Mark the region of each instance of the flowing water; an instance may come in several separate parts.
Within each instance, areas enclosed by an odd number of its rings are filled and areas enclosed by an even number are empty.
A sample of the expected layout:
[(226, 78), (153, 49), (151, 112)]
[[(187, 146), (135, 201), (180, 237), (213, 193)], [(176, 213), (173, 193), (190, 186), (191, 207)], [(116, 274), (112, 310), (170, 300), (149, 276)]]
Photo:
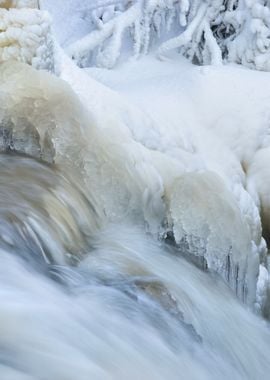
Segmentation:
[(177, 255), (175, 249), (155, 240), (144, 232), (142, 226), (112, 224), (98, 230), (93, 228), (95, 212), (81, 191), (53, 165), (46, 165), (27, 157), (8, 155), (0, 155), (0, 216), (1, 220), (0, 291), (0, 379), (46, 379), (50, 380), (101, 379), (225, 379), (229, 376), (233, 379), (267, 379), (270, 372), (270, 332), (267, 323), (254, 315), (238, 301), (226, 284), (214, 275), (204, 272)]
[[(171, 161), (156, 152), (152, 161), (149, 153), (135, 142), (130, 141), (127, 133), (120, 134), (118, 124), (113, 136), (96, 128), (89, 115), (85, 115), (70, 88), (60, 80), (22, 65), (8, 64), (0, 67), (0, 259), (0, 380), (68, 380), (111, 379), (116, 380), (171, 379), (268, 379), (270, 375), (270, 332), (268, 323), (242, 303), (222, 277), (210, 271), (203, 271), (185, 259), (189, 255), (174, 244), (167, 244), (155, 234), (153, 226), (159, 226), (166, 211), (163, 202), (160, 181), (156, 173), (158, 162), (169, 177)], [(244, 273), (246, 269), (245, 253), (249, 253), (249, 230), (237, 213), (237, 208), (225, 190), (223, 200), (208, 190), (213, 219), (205, 219), (209, 225), (202, 224), (203, 233), (211, 230), (215, 256), (219, 259), (218, 241), (224, 253), (240, 235), (233, 257)], [(183, 186), (174, 188), (170, 201), (171, 215), (174, 222), (185, 220), (184, 227), (202, 220), (209, 207), (196, 201), (200, 199), (201, 182), (192, 182), (189, 176), (185, 181), (185, 186), (193, 186), (194, 200), (183, 213), (188, 196), (188, 188), (182, 193)], [(216, 181), (213, 176), (200, 174), (210, 185), (215, 191)], [(256, 255), (251, 279), (257, 278)], [(225, 238), (214, 240), (213, 235), (224, 233)], [(250, 280), (250, 287), (257, 285)], [(231, 228), (232, 215), (235, 223)]]

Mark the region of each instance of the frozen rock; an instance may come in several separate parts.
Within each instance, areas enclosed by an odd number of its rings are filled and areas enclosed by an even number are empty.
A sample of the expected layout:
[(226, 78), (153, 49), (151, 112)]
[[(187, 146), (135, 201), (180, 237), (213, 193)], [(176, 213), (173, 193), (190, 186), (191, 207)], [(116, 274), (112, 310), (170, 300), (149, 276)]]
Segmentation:
[(246, 222), (242, 217), (238, 206), (231, 192), (226, 188), (225, 184), (216, 173), (207, 172), (187, 173), (178, 178), (167, 195), (170, 215), (169, 224), (172, 229), (175, 242), (179, 249), (183, 253), (205, 269), (219, 273), (225, 279), (240, 298), (249, 304), (253, 303), (255, 299), (257, 278), (259, 270), (259, 253), (252, 241), (249, 228)]

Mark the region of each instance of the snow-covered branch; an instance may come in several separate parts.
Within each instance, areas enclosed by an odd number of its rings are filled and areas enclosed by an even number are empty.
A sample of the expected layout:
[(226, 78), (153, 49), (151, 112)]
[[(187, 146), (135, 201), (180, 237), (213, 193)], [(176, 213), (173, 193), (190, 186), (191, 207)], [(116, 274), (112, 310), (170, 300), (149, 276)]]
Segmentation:
[[(185, 31), (178, 36), (169, 40), (162, 44), (160, 48), (159, 49), (159, 54), (162, 55), (168, 51), (174, 49), (180, 48), (183, 46), (187, 46), (192, 39), (193, 39), (195, 32), (196, 34), (199, 30), (199, 34), (202, 34), (203, 30), (202, 31), (199, 27), (203, 22), (207, 9), (207, 4), (203, 2), (199, 8), (198, 12), (190, 23), (185, 30)], [(200, 35), (199, 38), (196, 38), (197, 40), (202, 38), (201, 37)]]
[(180, 23), (186, 24), (186, 14), (188, 7), (188, 0), (127, 0), (121, 2), (121, 6), (117, 5), (113, 5), (105, 6), (108, 2), (104, 0), (104, 8), (98, 1), (97, 5), (98, 11), (92, 15), (95, 20), (96, 28), (90, 34), (78, 41), (70, 45), (67, 50), (70, 55), (82, 66), (89, 65), (92, 59), (97, 65), (110, 68), (114, 66), (121, 53), (122, 46), (127, 39), (132, 40), (133, 49), (135, 55), (148, 52), (149, 48), (155, 37), (159, 37), (164, 30), (168, 32), (180, 14)]
[(266, 0), (97, 0), (84, 5), (84, 9), (92, 21), (92, 28), (89, 34), (68, 46), (68, 52), (80, 66), (94, 65), (111, 68), (116, 64), (123, 51), (127, 54), (131, 54), (130, 46), (133, 46), (133, 53), (136, 57), (148, 53), (150, 49), (158, 49), (159, 55), (163, 56), (172, 50), (176, 50), (196, 64), (219, 64), (224, 61), (235, 62), (253, 68), (264, 70), (270, 70), (270, 2)]
[(89, 53), (99, 46), (107, 39), (111, 36), (111, 43), (104, 50), (99, 52), (97, 61), (101, 66), (110, 67), (114, 66), (120, 54), (121, 43), (124, 30), (134, 24), (140, 14), (140, 8), (139, 4), (134, 4), (124, 13), (120, 13), (120, 15), (112, 19), (101, 27), (101, 29), (93, 31), (92, 33), (80, 40), (69, 46), (68, 51), (71, 56), (77, 61), (82, 62), (83, 60), (87, 60)]

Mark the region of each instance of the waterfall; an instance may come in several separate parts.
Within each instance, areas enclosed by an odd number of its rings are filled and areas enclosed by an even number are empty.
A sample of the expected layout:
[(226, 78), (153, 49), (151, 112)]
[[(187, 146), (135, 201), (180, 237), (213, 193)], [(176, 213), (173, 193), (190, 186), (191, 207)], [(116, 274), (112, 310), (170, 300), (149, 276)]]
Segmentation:
[[(245, 379), (264, 378), (270, 370), (270, 333), (268, 323), (253, 312), (262, 312), (266, 294), (260, 294), (262, 301), (258, 304), (257, 290), (263, 288), (266, 268), (261, 265), (264, 250), (259, 229), (253, 228), (243, 216), (235, 197), (222, 177), (209, 170), (186, 174), (173, 157), (143, 141), (143, 137), (132, 130), (140, 122), (144, 127), (153, 125), (148, 118), (114, 98), (116, 113), (112, 107), (102, 118), (98, 118), (99, 106), (91, 96), (81, 95), (75, 83), (72, 88), (64, 80), (17, 62), (5, 62), (0, 67), (0, 291), (0, 379), (28, 380), (33, 379), (55, 380), (118, 379), (178, 379), (184, 374), (185, 379)], [(103, 93), (105, 101), (116, 95), (84, 76), (84, 85), (93, 94)], [(68, 79), (80, 81), (80, 75), (70, 62), (64, 68), (73, 73)]]

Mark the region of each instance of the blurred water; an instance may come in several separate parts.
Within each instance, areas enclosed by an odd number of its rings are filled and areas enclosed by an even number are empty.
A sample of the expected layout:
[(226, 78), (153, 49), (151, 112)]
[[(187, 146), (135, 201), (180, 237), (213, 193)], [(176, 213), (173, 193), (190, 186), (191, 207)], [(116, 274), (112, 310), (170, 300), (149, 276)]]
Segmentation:
[(202, 271), (175, 254), (174, 248), (166, 246), (146, 234), (142, 226), (131, 224), (98, 226), (94, 209), (80, 189), (54, 166), (42, 164), (31, 158), (0, 154), (0, 376), (1, 380), (23, 380), (156, 379), (228, 379), (268, 379), (270, 371), (270, 335), (268, 323), (254, 315), (236, 299), (225, 283), (213, 275)]

